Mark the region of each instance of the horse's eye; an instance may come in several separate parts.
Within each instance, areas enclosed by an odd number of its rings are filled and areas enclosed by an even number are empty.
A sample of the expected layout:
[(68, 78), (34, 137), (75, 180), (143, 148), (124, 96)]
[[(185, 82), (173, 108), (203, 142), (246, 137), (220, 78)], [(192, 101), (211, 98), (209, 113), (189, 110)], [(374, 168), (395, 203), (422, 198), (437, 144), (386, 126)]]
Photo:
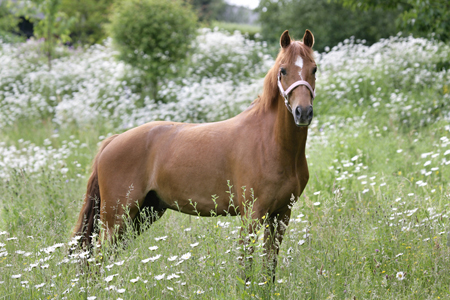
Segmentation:
[(314, 67), (313, 70), (313, 74), (315, 74), (317, 70), (317, 67)]
[(281, 68), (280, 71), (282, 75), (286, 75), (286, 69), (285, 68)]

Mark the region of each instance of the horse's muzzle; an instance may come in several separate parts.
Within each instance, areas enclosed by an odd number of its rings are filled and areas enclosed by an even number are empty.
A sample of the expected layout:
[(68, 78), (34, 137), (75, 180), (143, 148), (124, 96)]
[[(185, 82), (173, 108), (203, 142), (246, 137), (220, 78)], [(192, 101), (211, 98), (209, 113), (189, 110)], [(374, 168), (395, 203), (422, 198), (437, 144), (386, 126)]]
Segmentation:
[(297, 106), (294, 110), (293, 114), (295, 123), (298, 127), (303, 126), (309, 126), (313, 117), (313, 107), (314, 106), (310, 105), (307, 107), (302, 109), (302, 107), (301, 106)]

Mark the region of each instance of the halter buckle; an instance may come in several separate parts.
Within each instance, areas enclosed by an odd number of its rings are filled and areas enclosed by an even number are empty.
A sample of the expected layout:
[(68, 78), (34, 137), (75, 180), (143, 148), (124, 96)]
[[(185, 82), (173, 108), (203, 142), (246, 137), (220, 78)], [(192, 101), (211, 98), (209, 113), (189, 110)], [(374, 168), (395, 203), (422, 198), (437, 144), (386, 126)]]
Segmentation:
[(284, 101), (287, 108), (290, 113), (292, 113), (292, 109), (289, 103), (288, 95), (281, 95), (284, 97)]

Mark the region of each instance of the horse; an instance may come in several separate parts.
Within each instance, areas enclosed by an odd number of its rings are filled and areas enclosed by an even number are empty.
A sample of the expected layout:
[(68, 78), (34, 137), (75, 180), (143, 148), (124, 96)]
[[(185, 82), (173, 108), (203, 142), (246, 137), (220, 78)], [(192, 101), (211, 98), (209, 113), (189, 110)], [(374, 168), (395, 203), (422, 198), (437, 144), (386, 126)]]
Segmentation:
[[(292, 40), (287, 30), (280, 37), (280, 50), (274, 65), (268, 72), (264, 80), (262, 94), (245, 110), (236, 116), (220, 122), (197, 124), (162, 121), (150, 122), (104, 140), (94, 160), (83, 205), (73, 235), (82, 237), (79, 241), (81, 246), (92, 246), (94, 233), (99, 221), (100, 243), (109, 241), (113, 243), (123, 235), (125, 224), (124, 213), (134, 222), (143, 218), (139, 212), (145, 209), (152, 212), (149, 222), (157, 221), (168, 208), (187, 214), (203, 216), (220, 215), (240, 216), (253, 221), (241, 227), (241, 237), (245, 234), (254, 234), (264, 223), (264, 251), (269, 273), (274, 277), (279, 249), (290, 218), (293, 201), (301, 195), (309, 179), (309, 174), (305, 151), (308, 129), (313, 117), (313, 100), (315, 96), (315, 73), (317, 69), (313, 53), (314, 35), (307, 29), (301, 41)], [(234, 191), (234, 187), (246, 187), (244, 194)], [(253, 202), (249, 210), (247, 205), (250, 198), (250, 189), (253, 194)], [(235, 199), (230, 198), (230, 184), (235, 195)]]

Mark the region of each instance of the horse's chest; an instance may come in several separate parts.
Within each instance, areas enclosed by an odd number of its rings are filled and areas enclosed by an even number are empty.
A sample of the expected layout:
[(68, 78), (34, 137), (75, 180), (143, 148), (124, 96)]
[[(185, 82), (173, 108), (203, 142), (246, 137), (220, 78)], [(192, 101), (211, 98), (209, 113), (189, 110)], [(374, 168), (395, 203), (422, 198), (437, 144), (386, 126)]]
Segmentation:
[(267, 201), (275, 201), (278, 206), (282, 206), (291, 205), (291, 201), (292, 196), (296, 199), (300, 196), (307, 184), (309, 177), (307, 166), (304, 168), (300, 168), (280, 167), (272, 169), (272, 171), (266, 173), (266, 177), (263, 179), (262, 192), (261, 196), (267, 199)]

